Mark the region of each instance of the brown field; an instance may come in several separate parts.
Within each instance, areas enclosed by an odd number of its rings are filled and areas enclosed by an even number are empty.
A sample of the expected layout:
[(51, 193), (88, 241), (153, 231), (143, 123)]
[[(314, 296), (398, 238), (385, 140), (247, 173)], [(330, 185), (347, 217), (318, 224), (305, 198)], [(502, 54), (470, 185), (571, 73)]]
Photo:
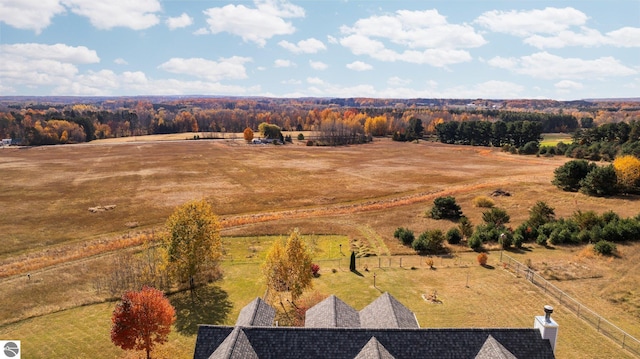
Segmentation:
[[(544, 158), (510, 155), (491, 148), (453, 146), (427, 142), (402, 144), (381, 138), (368, 145), (341, 147), (306, 147), (302, 142), (284, 146), (247, 145), (241, 140), (213, 140), (183, 141), (185, 134), (178, 138), (165, 138), (162, 142), (141, 138), (112, 141), (98, 141), (87, 144), (26, 148), (5, 148), (0, 151), (0, 234), (0, 282), (0, 324), (101, 301), (91, 284), (112, 251), (141, 243), (140, 236), (156, 234), (174, 207), (186, 201), (203, 198), (211, 203), (222, 221), (224, 236), (252, 236), (287, 233), (294, 227), (307, 234), (340, 234), (348, 236), (354, 249), (380, 255), (411, 254), (411, 250), (398, 244), (391, 236), (398, 226), (407, 227), (418, 233), (431, 228), (449, 229), (454, 223), (427, 219), (424, 214), (436, 196), (453, 195), (473, 224), (480, 224), (482, 209), (471, 205), (475, 196), (487, 196), (496, 189), (508, 191), (510, 196), (492, 197), (498, 207), (506, 208), (514, 228), (528, 217), (528, 209), (540, 199), (554, 207), (557, 217), (565, 217), (577, 210), (614, 211), (623, 217), (634, 216), (640, 212), (638, 197), (592, 198), (581, 194), (562, 192), (551, 185), (553, 170), (566, 161), (565, 157)], [(535, 268), (562, 279), (557, 285), (636, 337), (640, 337), (640, 271), (640, 246), (621, 246), (621, 256), (613, 259), (591, 258), (580, 252), (581, 248), (534, 249), (530, 252), (512, 254), (522, 261), (530, 257)], [(26, 273), (38, 274), (39, 286), (25, 286)], [(116, 207), (94, 213), (88, 209), (112, 205)], [(16, 297), (31, 299), (17, 304)]]

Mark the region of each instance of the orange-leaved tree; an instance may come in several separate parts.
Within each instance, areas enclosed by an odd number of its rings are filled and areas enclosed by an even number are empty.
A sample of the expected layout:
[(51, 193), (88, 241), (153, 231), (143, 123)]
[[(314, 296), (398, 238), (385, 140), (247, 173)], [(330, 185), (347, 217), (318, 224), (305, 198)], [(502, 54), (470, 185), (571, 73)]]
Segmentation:
[(150, 354), (156, 344), (161, 344), (167, 342), (171, 327), (176, 319), (175, 310), (163, 293), (155, 288), (144, 286), (141, 291), (129, 291), (124, 294), (121, 302), (117, 304), (112, 317), (111, 341), (115, 344), (125, 350), (146, 350), (147, 359), (150, 359)]
[(245, 141), (250, 142), (252, 141), (254, 137), (254, 133), (252, 129), (248, 127), (243, 131), (243, 134)]

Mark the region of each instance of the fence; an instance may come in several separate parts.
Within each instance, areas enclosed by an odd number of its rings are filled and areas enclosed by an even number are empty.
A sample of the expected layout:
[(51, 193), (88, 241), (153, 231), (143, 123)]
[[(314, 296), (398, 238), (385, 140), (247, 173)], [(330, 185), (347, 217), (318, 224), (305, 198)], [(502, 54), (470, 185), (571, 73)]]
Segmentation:
[(548, 295), (556, 299), (561, 304), (596, 329), (597, 331), (611, 339), (623, 348), (636, 355), (640, 356), (640, 341), (627, 333), (593, 311), (581, 304), (554, 285), (549, 282), (530, 268), (505, 254), (501, 254), (502, 260), (506, 268), (512, 271), (515, 275), (523, 278), (540, 288)]

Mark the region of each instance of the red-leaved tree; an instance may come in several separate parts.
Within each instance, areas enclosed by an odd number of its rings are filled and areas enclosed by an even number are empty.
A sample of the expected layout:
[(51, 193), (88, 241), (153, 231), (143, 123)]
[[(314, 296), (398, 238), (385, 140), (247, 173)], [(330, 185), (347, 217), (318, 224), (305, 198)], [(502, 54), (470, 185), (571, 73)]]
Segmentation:
[(129, 291), (124, 294), (121, 302), (117, 304), (112, 317), (111, 339), (114, 344), (126, 350), (146, 350), (147, 359), (150, 359), (150, 354), (156, 344), (161, 344), (167, 342), (171, 327), (176, 319), (175, 310), (163, 293), (155, 288), (144, 286), (141, 291)]

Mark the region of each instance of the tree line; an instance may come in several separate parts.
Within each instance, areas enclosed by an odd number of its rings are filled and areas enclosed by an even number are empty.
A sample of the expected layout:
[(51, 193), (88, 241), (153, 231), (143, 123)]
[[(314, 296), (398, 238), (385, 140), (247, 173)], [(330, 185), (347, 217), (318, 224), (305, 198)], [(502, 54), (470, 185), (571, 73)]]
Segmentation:
[(501, 147), (505, 145), (510, 145), (519, 148), (530, 142), (538, 142), (542, 137), (543, 125), (539, 122), (528, 121), (515, 121), (511, 122), (499, 121), (494, 122), (482, 121), (450, 122), (442, 123), (436, 126), (436, 134), (439, 141), (443, 143), (482, 146), (490, 146)]

